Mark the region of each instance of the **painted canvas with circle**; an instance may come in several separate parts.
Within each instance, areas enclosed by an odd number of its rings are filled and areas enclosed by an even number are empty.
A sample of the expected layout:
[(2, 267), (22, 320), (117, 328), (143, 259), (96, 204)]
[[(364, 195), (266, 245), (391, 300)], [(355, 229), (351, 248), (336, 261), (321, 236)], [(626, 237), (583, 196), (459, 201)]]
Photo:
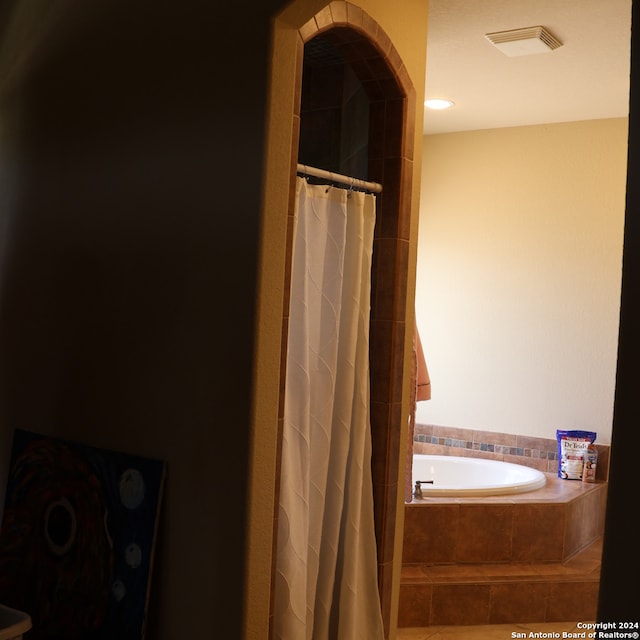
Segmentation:
[(166, 462), (92, 447), (23, 430), (15, 430), (0, 538), (0, 602), (31, 614), (33, 626), (25, 640), (112, 640), (143, 640), (158, 521), (166, 470)]

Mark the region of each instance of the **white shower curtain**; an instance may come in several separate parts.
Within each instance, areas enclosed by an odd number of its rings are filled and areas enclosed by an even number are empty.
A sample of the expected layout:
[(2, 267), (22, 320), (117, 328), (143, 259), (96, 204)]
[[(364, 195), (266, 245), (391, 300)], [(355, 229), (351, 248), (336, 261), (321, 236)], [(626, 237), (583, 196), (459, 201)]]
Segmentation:
[(286, 377), (274, 611), (275, 637), (279, 640), (380, 640), (384, 637), (377, 584), (377, 566), (371, 471), (371, 445), (369, 399), (369, 349), (370, 281), (375, 211), (375, 196), (333, 187), (310, 185), (302, 178), (296, 180), (296, 205)]

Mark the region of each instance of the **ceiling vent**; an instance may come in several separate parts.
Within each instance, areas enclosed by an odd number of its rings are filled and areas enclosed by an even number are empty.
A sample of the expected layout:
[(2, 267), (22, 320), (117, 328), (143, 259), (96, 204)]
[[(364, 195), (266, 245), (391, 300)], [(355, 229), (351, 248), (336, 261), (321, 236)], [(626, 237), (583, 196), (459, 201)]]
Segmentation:
[(548, 52), (562, 46), (562, 43), (558, 40), (542, 26), (529, 27), (485, 34), (485, 37), (495, 46), (506, 55), (510, 57), (529, 55)]

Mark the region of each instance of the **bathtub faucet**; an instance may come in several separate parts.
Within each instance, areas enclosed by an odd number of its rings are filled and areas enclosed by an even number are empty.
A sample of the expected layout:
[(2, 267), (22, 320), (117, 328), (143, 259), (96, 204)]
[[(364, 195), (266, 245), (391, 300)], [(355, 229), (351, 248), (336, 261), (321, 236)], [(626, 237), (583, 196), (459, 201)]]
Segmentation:
[(415, 481), (415, 487), (413, 495), (416, 498), (423, 498), (423, 492), (422, 494), (421, 484), (432, 484), (435, 482), (432, 480), (425, 481), (421, 481), (417, 480), (419, 481)]

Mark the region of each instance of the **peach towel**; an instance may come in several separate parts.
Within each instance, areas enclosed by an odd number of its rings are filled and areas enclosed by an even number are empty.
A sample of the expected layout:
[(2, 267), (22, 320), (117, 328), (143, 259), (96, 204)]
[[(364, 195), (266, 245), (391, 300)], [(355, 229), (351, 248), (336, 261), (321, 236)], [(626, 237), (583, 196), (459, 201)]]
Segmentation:
[(414, 323), (414, 328), (412, 358), (412, 372), (410, 402), (409, 427), (406, 466), (405, 499), (406, 502), (411, 502), (413, 493), (412, 478), (413, 444), (414, 438), (416, 404), (418, 401), (429, 400), (431, 397), (431, 386), (430, 379), (419, 333), (416, 325)]
[(417, 326), (414, 327), (414, 346), (416, 377), (416, 401), (430, 400), (431, 396), (431, 384), (429, 374), (427, 367), (420, 337)]

